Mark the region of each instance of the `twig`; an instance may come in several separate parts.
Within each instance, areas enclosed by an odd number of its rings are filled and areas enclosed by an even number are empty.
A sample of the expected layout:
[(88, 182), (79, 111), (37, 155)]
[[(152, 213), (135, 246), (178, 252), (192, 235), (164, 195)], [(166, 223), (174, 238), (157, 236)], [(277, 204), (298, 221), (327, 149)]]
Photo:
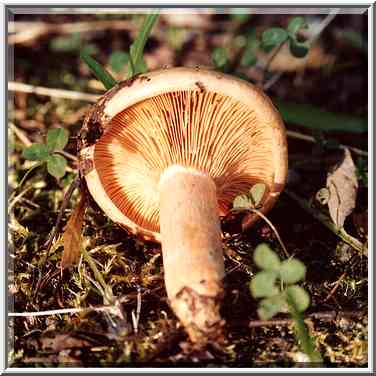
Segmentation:
[[(97, 312), (106, 311), (104, 312), (113, 311), (117, 311), (118, 307), (115, 305), (110, 306), (106, 305), (96, 307), (74, 308), (69, 308), (53, 310), (46, 311), (28, 312), (9, 312), (8, 315), (10, 317), (30, 317), (45, 316), (65, 314), (73, 314), (83, 312), (99, 311)], [(128, 299), (124, 298), (120, 300), (124, 301)]]
[(63, 198), (62, 204), (59, 212), (55, 226), (50, 236), (45, 244), (46, 249), (47, 247), (47, 252), (48, 252), (57, 233), (58, 232), (63, 215), (68, 205), (70, 199), (75, 189), (79, 186), (80, 182), (80, 178), (81, 177), (77, 176), (76, 177), (71, 184), (65, 194)]
[(139, 333), (138, 332), (138, 326), (140, 317), (141, 307), (141, 291), (139, 286), (137, 286), (137, 301), (136, 314), (134, 314), (134, 310), (132, 310), (132, 318), (133, 326), (135, 334)]
[(8, 213), (12, 213), (11, 212), (15, 204), (33, 187), (27, 187), (27, 188), (20, 193), (20, 194), (13, 198), (9, 205), (8, 209)]
[[(27, 43), (48, 33), (61, 34), (84, 33), (94, 33), (105, 30), (115, 30), (135, 32), (138, 30), (138, 25), (131, 20), (103, 20), (101, 21), (75, 22), (58, 24), (54, 23), (38, 22), (9, 22), (8, 27), (8, 31), (15, 34), (8, 36), (8, 45)], [(207, 23), (199, 25), (195, 25), (194, 30), (210, 31), (219, 28), (227, 30), (231, 24), (230, 22), (224, 21), (223, 22)], [(153, 31), (154, 37), (161, 39), (165, 36), (164, 30), (157, 30)], [(178, 26), (182, 28), (191, 28), (189, 20), (184, 24)], [(164, 20), (168, 22), (168, 18)]]
[(321, 303), (325, 303), (326, 302), (334, 295), (343, 279), (345, 278), (346, 274), (346, 272), (344, 272), (336, 282), (335, 285), (328, 295)]
[(99, 99), (99, 95), (85, 93), (74, 91), (59, 89), (48, 88), (40, 86), (35, 86), (18, 82), (8, 82), (8, 90), (34, 94), (44, 96), (68, 99), (75, 100), (80, 100), (94, 103)]
[(264, 84), (262, 86), (264, 91), (266, 91), (272, 86), (280, 79), (283, 74), (282, 70), (281, 72), (276, 72), (270, 79), (266, 80)]
[[(262, 74), (263, 75), (262, 78), (261, 86), (262, 86), (264, 90), (266, 90), (265, 85), (265, 83), (266, 75), (272, 62), (284, 46), (286, 45), (287, 41), (284, 42), (277, 46), (271, 54), (264, 66)], [(278, 79), (282, 74), (282, 72), (278, 72), (276, 76), (278, 76)], [(269, 82), (268, 86), (270, 87), (271, 85)]]
[(347, 233), (343, 228), (339, 229), (334, 224), (330, 219), (330, 218), (320, 211), (312, 207), (302, 198), (298, 196), (298, 195), (287, 189), (285, 189), (285, 193), (292, 199), (298, 203), (300, 207), (306, 211), (319, 221), (331, 231), (345, 242), (355, 249), (364, 254), (366, 250), (366, 245), (361, 243), (361, 242)]
[(316, 30), (311, 36), (309, 40), (310, 44), (314, 43), (325, 29), (333, 20), (339, 12), (339, 9), (331, 9), (330, 12), (323, 20), (319, 25)]
[(46, 254), (42, 263), (38, 280), (34, 293), (34, 297), (36, 297), (38, 293), (41, 283), (43, 275), (45, 264), (49, 255), (52, 244), (55, 237), (58, 232), (63, 215), (68, 205), (68, 203), (75, 189), (79, 186), (80, 182), (80, 178), (78, 175), (73, 181), (66, 192), (63, 198), (62, 204), (59, 212), (55, 226), (50, 235), (44, 246), (46, 249)]
[[(364, 312), (342, 311), (344, 312), (329, 311), (324, 312), (319, 312), (308, 314), (305, 319), (305, 321), (311, 319), (318, 319), (324, 321), (330, 321), (339, 319), (344, 318), (359, 318), (366, 314)], [(274, 320), (254, 320), (250, 321), (248, 326), (251, 328), (261, 327), (276, 326), (285, 326), (290, 325), (294, 323), (294, 319), (276, 319)]]
[[(315, 138), (312, 136), (300, 133), (301, 132), (291, 131), (287, 131), (286, 130), (287, 136), (298, 139), (313, 143), (317, 142)], [(340, 143), (339, 148), (343, 150), (348, 149), (356, 154), (363, 156), (368, 156), (368, 152), (355, 147), (350, 146), (341, 144)]]
[[(249, 207), (251, 208), (243, 209), (241, 211), (245, 210), (246, 211), (250, 211), (255, 213), (263, 219), (270, 227), (276, 236), (281, 246), (284, 253), (285, 253), (286, 257), (290, 257), (289, 253), (282, 240), (277, 230), (273, 224), (262, 212), (257, 209), (253, 208)], [(236, 211), (238, 210), (233, 210)]]
[[(108, 20), (104, 21), (78, 22), (56, 24), (41, 22), (13, 22), (9, 24), (9, 31), (16, 33), (8, 37), (8, 45), (19, 44), (29, 42), (46, 34), (51, 33), (67, 34), (89, 32), (96, 32), (107, 29), (118, 30), (136, 30), (137, 25), (131, 21), (127, 20)], [(21, 29), (21, 31), (17, 31), (17, 29)]]
[(23, 131), (19, 129), (16, 125), (10, 122), (8, 122), (8, 126), (13, 132), (16, 136), (22, 143), (24, 146), (28, 147), (32, 145), (32, 143)]

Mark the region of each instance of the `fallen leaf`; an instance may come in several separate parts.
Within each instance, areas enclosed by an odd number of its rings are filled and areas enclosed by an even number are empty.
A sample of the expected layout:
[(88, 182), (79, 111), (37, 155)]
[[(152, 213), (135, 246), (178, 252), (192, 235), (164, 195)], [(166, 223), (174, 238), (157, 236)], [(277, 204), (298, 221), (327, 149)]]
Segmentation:
[(334, 167), (333, 171), (328, 174), (326, 183), (329, 191), (329, 195), (328, 206), (330, 215), (337, 228), (342, 228), (344, 224), (346, 217), (351, 214), (355, 207), (358, 187), (358, 183), (356, 173), (356, 168), (351, 156), (350, 151), (346, 148), (344, 152), (342, 160)]
[(80, 249), (82, 236), (81, 232), (83, 223), (86, 206), (86, 198), (83, 193), (78, 204), (72, 213), (70, 218), (64, 230), (63, 237), (63, 241), (64, 249), (62, 257), (61, 266), (62, 270), (76, 263), (80, 256)]

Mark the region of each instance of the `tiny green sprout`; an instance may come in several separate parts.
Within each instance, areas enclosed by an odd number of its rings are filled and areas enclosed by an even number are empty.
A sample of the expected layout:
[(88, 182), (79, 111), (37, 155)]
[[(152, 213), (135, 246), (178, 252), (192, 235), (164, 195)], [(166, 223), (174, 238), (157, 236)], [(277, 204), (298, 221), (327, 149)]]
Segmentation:
[(302, 58), (306, 56), (307, 55), (309, 51), (310, 45), (308, 41), (301, 42), (299, 41), (295, 38), (290, 37), (289, 40), (289, 45), (290, 51), (293, 56), (298, 58)]
[(274, 27), (266, 30), (262, 33), (262, 43), (261, 45), (264, 50), (268, 52), (272, 50), (274, 47), (278, 46), (288, 40), (289, 35), (285, 29), (278, 27)]
[(262, 183), (255, 183), (250, 189), (248, 193), (236, 196), (233, 202), (233, 209), (238, 210), (242, 210), (251, 208), (256, 209), (261, 206), (261, 203), (265, 193), (266, 189), (266, 185)]
[(64, 149), (68, 142), (68, 131), (62, 128), (48, 130), (46, 144), (36, 143), (23, 150), (23, 158), (34, 161), (39, 161), (39, 165), (46, 164), (48, 173), (57, 178), (62, 178), (65, 174), (67, 163), (66, 159), (61, 155), (57, 153), (60, 152)]
[(251, 294), (255, 298), (264, 298), (259, 302), (258, 314), (261, 319), (266, 320), (270, 319), (278, 313), (288, 310), (294, 321), (296, 332), (296, 336), (303, 350), (309, 357), (312, 362), (321, 362), (321, 356), (315, 349), (314, 343), (304, 322), (302, 314), (309, 306), (310, 302), (309, 294), (300, 286), (296, 285), (297, 282), (304, 280), (306, 273), (306, 267), (302, 262), (296, 259), (290, 258), (281, 262), (279, 256), (266, 244), (264, 243), (257, 246), (254, 253), (254, 262), (261, 270), (252, 279), (249, 286)]
[(264, 31), (262, 35), (262, 41), (261, 46), (265, 52), (270, 52), (273, 48), (277, 47), (286, 42), (288, 42), (289, 48), (291, 53), (294, 57), (301, 58), (305, 57), (309, 51), (310, 45), (309, 41), (300, 41), (298, 38), (298, 32), (302, 29), (304, 29), (308, 27), (304, 18), (302, 17), (295, 17), (290, 20), (286, 30), (284, 28), (276, 27), (270, 28)]
[(290, 36), (296, 36), (297, 33), (302, 29), (306, 29), (309, 27), (308, 26), (304, 18), (300, 16), (298, 17), (294, 17), (290, 20), (287, 28), (287, 32), (288, 32)]

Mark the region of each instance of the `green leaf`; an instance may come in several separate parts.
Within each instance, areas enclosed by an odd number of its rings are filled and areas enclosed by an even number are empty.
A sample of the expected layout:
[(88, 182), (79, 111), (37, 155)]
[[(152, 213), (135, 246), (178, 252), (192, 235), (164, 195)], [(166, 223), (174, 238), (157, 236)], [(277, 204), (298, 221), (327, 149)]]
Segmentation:
[(85, 52), (86, 51), (81, 51), (81, 58), (88, 66), (92, 72), (96, 77), (99, 81), (101, 81), (105, 88), (108, 90), (110, 89), (117, 84), (117, 82), (107, 70), (99, 63)]
[(145, 45), (154, 25), (158, 18), (159, 12), (147, 15), (142, 25), (139, 33), (136, 39), (132, 44), (130, 48), (130, 57), (129, 76), (131, 77), (139, 73), (143, 73), (146, 69), (146, 65), (143, 58), (143, 53)]
[(50, 151), (63, 150), (66, 145), (68, 142), (68, 131), (62, 128), (58, 128), (56, 129), (52, 129), (48, 131), (47, 136), (47, 146), (49, 150)]
[(229, 60), (227, 51), (225, 48), (219, 47), (217, 48), (215, 48), (212, 53), (212, 60), (215, 67), (219, 69), (223, 69), (225, 67)]
[(279, 290), (275, 285), (275, 282), (277, 277), (277, 273), (270, 271), (262, 271), (256, 274), (254, 278), (251, 281), (250, 286), (250, 290), (254, 298), (269, 297), (278, 294)]
[(287, 284), (292, 284), (304, 279), (305, 277), (306, 272), (306, 268), (304, 264), (300, 261), (296, 259), (290, 259), (282, 262), (280, 270), (280, 276), (281, 280)]
[(42, 161), (47, 159), (49, 155), (49, 151), (48, 147), (44, 144), (34, 144), (29, 147), (23, 150), (23, 157), (26, 159), (36, 161), (34, 160), (38, 160)]
[(266, 243), (262, 243), (257, 246), (254, 252), (254, 261), (259, 268), (266, 270), (276, 270), (280, 267), (281, 263), (281, 262), (277, 254), (273, 251), (271, 249)]
[(266, 185), (262, 183), (257, 183), (252, 186), (249, 192), (249, 194), (252, 200), (254, 207), (255, 207), (259, 206), (265, 193), (266, 189)]
[(47, 169), (49, 173), (50, 174), (56, 178), (60, 178), (64, 176), (67, 164), (66, 160), (63, 156), (59, 155), (50, 155), (47, 160)]
[(290, 38), (289, 43), (289, 48), (291, 53), (294, 57), (301, 58), (305, 57), (308, 54), (310, 46), (309, 42), (305, 41), (306, 42), (300, 42), (298, 41), (294, 38)]
[(288, 301), (289, 304), (298, 312), (304, 312), (308, 307), (310, 303), (310, 298), (308, 294), (302, 287), (294, 285), (295, 286), (290, 286), (285, 290)]
[(260, 303), (259, 308), (257, 311), (259, 316), (262, 320), (267, 320), (271, 318), (276, 314), (282, 311), (286, 303), (284, 297), (280, 294), (262, 300)]
[(257, 61), (257, 57), (255, 53), (252, 49), (248, 48), (244, 51), (244, 52), (241, 58), (240, 64), (245, 67), (255, 65)]
[(323, 110), (308, 104), (299, 104), (291, 102), (284, 102), (276, 98), (273, 98), (273, 102), (280, 112), (285, 122), (290, 124), (299, 125), (315, 130), (332, 131), (340, 131), (354, 133), (364, 133), (368, 131), (367, 119), (358, 117), (334, 113)]
[(247, 194), (243, 194), (236, 196), (233, 202), (233, 208), (236, 209), (249, 209), (252, 203), (250, 200), (250, 199)]
[(129, 54), (125, 52), (121, 51), (114, 51), (110, 56), (109, 63), (111, 67), (111, 68), (114, 72), (118, 73), (122, 72), (129, 61)]
[(303, 28), (307, 28), (308, 26), (303, 17), (293, 17), (289, 22), (287, 29), (288, 33), (292, 36), (295, 36), (298, 31)]
[(275, 27), (267, 30), (263, 32), (262, 37), (262, 44), (263, 48), (268, 50), (284, 42), (288, 39), (288, 33), (282, 28)]

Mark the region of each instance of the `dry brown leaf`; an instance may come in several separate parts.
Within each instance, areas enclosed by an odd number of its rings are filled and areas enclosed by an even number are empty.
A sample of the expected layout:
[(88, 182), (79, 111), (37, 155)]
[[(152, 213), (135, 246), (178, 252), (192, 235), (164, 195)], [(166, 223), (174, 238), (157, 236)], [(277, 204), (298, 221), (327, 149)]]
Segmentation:
[(351, 214), (355, 207), (358, 187), (358, 183), (356, 173), (356, 169), (349, 150), (345, 148), (342, 160), (335, 166), (332, 172), (328, 173), (327, 180), (327, 187), (329, 191), (329, 195), (328, 206), (330, 215), (337, 228), (342, 228), (344, 224), (346, 217)]
[(83, 223), (86, 206), (86, 199), (83, 193), (78, 204), (72, 213), (70, 218), (64, 230), (63, 237), (63, 241), (64, 249), (62, 257), (61, 266), (62, 270), (74, 264), (79, 260), (80, 254), (80, 249), (82, 236), (81, 232)]

